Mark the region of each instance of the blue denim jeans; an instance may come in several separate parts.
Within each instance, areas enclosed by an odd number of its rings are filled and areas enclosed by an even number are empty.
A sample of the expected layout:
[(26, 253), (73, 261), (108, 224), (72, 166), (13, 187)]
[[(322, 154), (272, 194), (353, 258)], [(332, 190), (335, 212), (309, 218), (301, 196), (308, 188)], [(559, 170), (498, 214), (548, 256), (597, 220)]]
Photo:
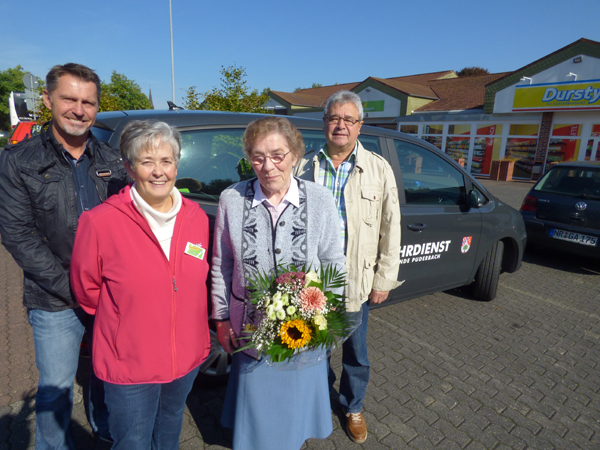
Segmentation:
[[(360, 312), (358, 314), (362, 315), (360, 324), (350, 337), (342, 344), (342, 363), (343, 367), (340, 381), (339, 398), (340, 405), (345, 409), (347, 413), (358, 413), (362, 411), (363, 405), (363, 400), (365, 396), (370, 374), (370, 366), (368, 358), (367, 341), (368, 320), (370, 300), (362, 304)], [(336, 379), (335, 374), (330, 366), (329, 373), (329, 384), (331, 388)]]
[[(33, 330), (36, 363), (39, 373), (38, 388), (36, 394), (36, 431), (35, 446), (36, 450), (57, 449), (55, 450), (75, 449), (69, 429), (73, 406), (74, 383), (79, 361), (80, 344), (88, 317), (81, 308), (77, 308), (55, 312), (51, 312), (34, 309), (28, 310), (28, 318)], [(91, 397), (98, 397), (97, 386), (90, 385), (90, 393)], [(96, 423), (101, 421), (97, 419), (99, 412), (106, 411), (105, 405), (95, 408)], [(96, 433), (98, 428), (94, 423), (93, 427)], [(93, 407), (89, 406), (92, 414)], [(90, 418), (90, 423), (95, 422)]]
[[(105, 402), (104, 382), (98, 378), (92, 369), (89, 380), (88, 403), (88, 420), (94, 434), (106, 440), (111, 440), (109, 431), (108, 416), (108, 409)], [(85, 327), (87, 332), (87, 338), (89, 355), (93, 360), (93, 329), (95, 316), (86, 315)]]
[(185, 402), (199, 370), (198, 366), (185, 376), (168, 383), (161, 384), (157, 383), (145, 384), (121, 385), (105, 382), (105, 398), (109, 413), (109, 425), (111, 436), (114, 441), (112, 450), (179, 450), (179, 437), (181, 432)]
[(39, 378), (35, 404), (36, 414), (36, 431), (35, 446), (36, 450), (55, 449), (59, 450), (75, 448), (70, 435), (69, 428), (73, 406), (74, 380), (78, 365), (80, 344), (84, 331), (84, 325), (78, 314), (72, 309), (56, 312), (50, 312), (34, 309), (28, 310), (29, 320), (33, 330), (36, 363), (39, 373)]

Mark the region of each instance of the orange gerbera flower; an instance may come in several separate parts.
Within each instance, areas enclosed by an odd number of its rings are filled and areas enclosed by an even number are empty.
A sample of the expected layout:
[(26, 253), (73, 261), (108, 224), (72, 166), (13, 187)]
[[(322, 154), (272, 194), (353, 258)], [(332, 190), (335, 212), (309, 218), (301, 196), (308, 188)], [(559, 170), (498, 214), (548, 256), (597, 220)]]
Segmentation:
[(302, 305), (303, 311), (321, 311), (326, 304), (327, 298), (319, 288), (313, 286), (305, 288), (301, 291), (299, 295), (299, 299)]

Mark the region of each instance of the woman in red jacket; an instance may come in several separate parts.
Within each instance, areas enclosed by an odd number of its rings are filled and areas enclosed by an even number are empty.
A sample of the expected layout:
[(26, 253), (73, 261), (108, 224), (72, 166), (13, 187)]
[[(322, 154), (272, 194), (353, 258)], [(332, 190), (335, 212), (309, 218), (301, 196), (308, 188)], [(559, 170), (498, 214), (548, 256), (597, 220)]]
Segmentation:
[(120, 142), (120, 151), (127, 170), (135, 182), (99, 206), (81, 216), (75, 241), (71, 265), (71, 282), (76, 298), (85, 311), (96, 316), (92, 354), (95, 373), (105, 383), (106, 401), (109, 411), (109, 429), (114, 442), (113, 449), (177, 449), (186, 399), (201, 364), (210, 352), (210, 341), (208, 324), (206, 279), (208, 274), (207, 252), (209, 241), (208, 217), (198, 205), (182, 197), (174, 185), (181, 151), (181, 138), (176, 130), (163, 122), (131, 121), (124, 130)]

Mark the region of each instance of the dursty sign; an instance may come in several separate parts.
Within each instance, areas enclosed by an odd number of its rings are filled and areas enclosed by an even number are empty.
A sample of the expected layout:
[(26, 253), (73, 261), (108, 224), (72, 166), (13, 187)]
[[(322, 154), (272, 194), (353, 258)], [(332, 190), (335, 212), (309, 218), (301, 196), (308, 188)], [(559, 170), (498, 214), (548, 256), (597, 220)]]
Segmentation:
[(569, 110), (583, 110), (600, 109), (600, 80), (590, 80), (588, 81), (566, 82), (565, 83), (516, 86), (513, 107), (513, 111), (546, 111)]

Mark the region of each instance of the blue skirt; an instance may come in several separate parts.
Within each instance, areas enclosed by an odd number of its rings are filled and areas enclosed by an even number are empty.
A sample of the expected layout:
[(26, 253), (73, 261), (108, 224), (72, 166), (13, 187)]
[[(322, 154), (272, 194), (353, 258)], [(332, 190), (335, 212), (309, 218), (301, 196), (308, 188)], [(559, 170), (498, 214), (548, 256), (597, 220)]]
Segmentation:
[(309, 367), (296, 370), (279, 370), (263, 361), (257, 361), (241, 353), (234, 353), (221, 422), (223, 426), (234, 429), (233, 450), (299, 450), (307, 438), (325, 438), (332, 433), (332, 419), (327, 376), (328, 370), (327, 358)]

